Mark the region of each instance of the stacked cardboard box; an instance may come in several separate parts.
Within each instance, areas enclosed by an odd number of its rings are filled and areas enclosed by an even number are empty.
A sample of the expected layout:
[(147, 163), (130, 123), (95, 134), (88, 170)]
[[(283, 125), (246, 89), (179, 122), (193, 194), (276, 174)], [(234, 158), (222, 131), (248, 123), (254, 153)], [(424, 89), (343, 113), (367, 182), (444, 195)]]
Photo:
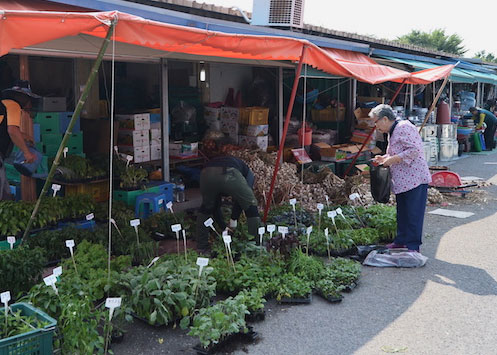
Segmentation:
[(150, 113), (138, 113), (140, 114), (120, 115), (116, 115), (116, 117), (119, 122), (118, 143), (119, 151), (126, 154), (133, 156), (133, 161), (136, 163), (147, 162), (151, 160), (150, 135)]

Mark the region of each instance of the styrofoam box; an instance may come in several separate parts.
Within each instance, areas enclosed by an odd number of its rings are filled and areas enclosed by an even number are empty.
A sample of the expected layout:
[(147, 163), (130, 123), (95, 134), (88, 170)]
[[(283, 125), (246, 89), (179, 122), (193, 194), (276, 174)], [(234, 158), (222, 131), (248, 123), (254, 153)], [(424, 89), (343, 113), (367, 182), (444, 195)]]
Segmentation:
[(239, 131), (239, 125), (238, 121), (232, 121), (221, 121), (221, 132), (226, 133), (229, 135), (238, 135)]
[(140, 113), (138, 114), (120, 115), (116, 115), (116, 117), (119, 121), (120, 127), (125, 129), (144, 130), (150, 130), (150, 113)]
[(153, 160), (158, 160), (162, 158), (162, 153), (161, 155), (162, 148), (161, 150), (161, 145), (151, 145), (150, 148), (150, 159)]
[(244, 135), (249, 136), (255, 137), (258, 136), (264, 136), (268, 135), (268, 125), (248, 125), (246, 126), (242, 126), (241, 131)]
[(256, 137), (239, 135), (239, 145), (242, 146), (250, 148), (256, 146), (262, 151), (266, 151), (268, 147), (268, 136), (262, 136)]
[(239, 108), (231, 107), (222, 107), (221, 109), (220, 118), (221, 116), (221, 121), (226, 120), (233, 120), (238, 122), (240, 117), (240, 110)]
[(66, 111), (67, 109), (66, 98), (64, 97), (42, 97), (39, 101), (39, 110), (43, 112), (59, 112)]
[(204, 119), (217, 119), (220, 117), (221, 109), (222, 108), (215, 108), (207, 106), (205, 106), (204, 109)]
[(149, 130), (126, 130), (120, 129), (118, 133), (118, 145), (129, 145), (129, 141), (132, 140), (132, 147), (141, 147), (150, 145)]
[(157, 139), (152, 139), (151, 138), (150, 143), (151, 147), (153, 145), (162, 145), (162, 139), (160, 138), (155, 138)]
[(133, 156), (133, 160), (135, 163), (146, 162), (150, 161), (150, 146), (148, 145), (146, 146), (140, 147), (122, 146), (118, 146), (119, 152)]
[(159, 129), (160, 131), (161, 127), (161, 122), (153, 122), (151, 121), (150, 125), (150, 129)]

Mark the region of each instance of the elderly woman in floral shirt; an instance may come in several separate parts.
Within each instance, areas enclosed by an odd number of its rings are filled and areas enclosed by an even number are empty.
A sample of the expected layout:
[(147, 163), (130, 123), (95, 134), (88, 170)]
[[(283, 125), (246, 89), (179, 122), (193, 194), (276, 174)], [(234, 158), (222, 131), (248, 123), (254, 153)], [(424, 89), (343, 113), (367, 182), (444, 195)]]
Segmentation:
[(407, 120), (397, 120), (392, 108), (388, 105), (381, 104), (372, 109), (368, 116), (376, 120), (376, 128), (383, 133), (388, 133), (389, 138), (386, 155), (378, 156), (373, 159), (374, 163), (390, 167), (392, 179), (392, 191), (396, 195), (397, 209), (397, 235), (393, 242), (386, 247), (393, 248), (407, 247), (409, 251), (419, 252), (419, 248), (422, 243), (422, 232), (427, 195), (428, 184), (431, 180), (431, 175), (424, 157), (423, 147), (421, 138), (416, 127)]

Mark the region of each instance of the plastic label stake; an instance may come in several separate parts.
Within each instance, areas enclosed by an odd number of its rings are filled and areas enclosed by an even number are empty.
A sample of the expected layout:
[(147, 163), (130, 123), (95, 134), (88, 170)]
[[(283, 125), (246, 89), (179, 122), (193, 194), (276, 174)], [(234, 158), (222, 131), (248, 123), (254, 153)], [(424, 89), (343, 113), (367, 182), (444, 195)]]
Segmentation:
[(310, 235), (312, 232), (313, 227), (312, 226), (308, 226), (310, 227), (307, 227), (306, 231), (307, 237), (307, 242), (306, 255), (308, 255), (310, 239)]
[(9, 309), (8, 307), (8, 303), (11, 299), (11, 296), (10, 291), (6, 291), (1, 293), (0, 294), (0, 301), (4, 304), (5, 316), (5, 330), (7, 330), (8, 322), (8, 313)]
[(337, 217), (337, 213), (334, 209), (333, 211), (329, 211), (328, 213), (328, 217), (332, 219), (332, 222), (335, 228), (335, 230), (338, 236), (338, 231), (335, 221), (336, 215)]
[(68, 147), (64, 147), (63, 152), (64, 158), (68, 157), (67, 156), (68, 150), (69, 150)]
[(53, 269), (53, 275), (55, 275), (57, 277), (61, 275), (62, 275), (62, 266), (60, 266)]
[(117, 153), (115, 154), (119, 154), (118, 146), (114, 146), (114, 151)]
[(174, 214), (173, 208), (171, 207), (173, 207), (173, 203), (170, 201), (166, 203), (166, 208), (170, 210), (172, 214), (173, 213)]
[(329, 199), (328, 195), (325, 195), (326, 202), (328, 209), (329, 207)]
[(52, 184), (53, 196), (54, 197), (56, 197), (57, 192), (61, 190), (61, 185), (57, 184)]
[(353, 201), (359, 198), (360, 200), (360, 197), (358, 193), (353, 193), (349, 195), (349, 199)]
[(134, 220), (130, 220), (130, 224), (133, 228), (134, 227), (137, 239), (137, 243), (138, 245), (140, 244), (138, 231), (138, 227), (140, 224), (140, 219), (132, 219)]
[[(263, 243), (263, 236), (265, 233), (265, 227), (259, 227), (258, 229), (258, 233), (260, 237), (260, 246), (262, 247)], [(261, 248), (261, 253), (262, 251), (262, 250)]]
[(278, 226), (278, 231), (282, 236), (283, 240), (284, 239), (286, 238), (286, 234), (288, 234), (288, 227), (284, 226)]
[(297, 225), (296, 210), (296, 206), (297, 200), (294, 198), (290, 200), (290, 203), (292, 206), (294, 217), (294, 221), (296, 230), (298, 229)]
[(90, 221), (94, 219), (94, 213), (91, 213), (87, 215), (86, 218), (87, 221)]
[(184, 247), (185, 261), (187, 261), (187, 245), (186, 236), (186, 232), (183, 228), (182, 232)]
[(55, 284), (57, 280), (55, 275), (51, 274), (53, 275), (48, 276), (44, 278), (44, 282), (47, 286), (51, 286), (54, 291), (58, 297), (58, 294), (59, 296), (57, 288)]
[(230, 235), (229, 234), (223, 236), (223, 240), (225, 244), (227, 251), (227, 255), (228, 265), (231, 264), (235, 270), (234, 262), (231, 249), (231, 245), (232, 239)]
[(204, 223), (205, 226), (212, 229), (218, 236), (221, 236), (217, 231), (214, 226), (213, 223), (214, 222), (212, 218), (208, 218)]
[(147, 267), (148, 268), (152, 267), (159, 259), (159, 257), (154, 257), (150, 263)]
[(177, 242), (177, 253), (179, 256), (180, 251), (179, 244), (179, 232), (180, 232), (182, 228), (181, 224), (173, 224), (175, 225), (171, 225), (171, 229), (174, 233), (175, 231)]
[(198, 257), (196, 263), (199, 267), (199, 278), (201, 277), (202, 271), (204, 267), (208, 265), (209, 259), (210, 258)]
[(75, 244), (74, 240), (66, 240), (66, 247), (68, 247), (70, 251), (71, 255), (71, 258), (73, 262), (73, 265), (77, 274), (79, 274), (78, 273), (74, 257), (74, 253), (73, 249), (75, 245)]
[(271, 240), (274, 231), (276, 230), (276, 226), (274, 225), (267, 225), (267, 230), (270, 234), (270, 238)]
[(342, 210), (341, 208), (337, 208), (336, 210), (337, 214), (341, 216), (351, 229), (353, 229), (353, 228), (350, 223), (349, 223), (344, 215)]
[(133, 156), (127, 155), (126, 156), (126, 166), (128, 167), (130, 163), (133, 159)]
[(318, 229), (319, 231), (320, 229), (321, 219), (322, 211), (324, 207), (325, 206), (321, 203), (318, 203), (317, 206), (319, 216)]
[(228, 230), (224, 230), (222, 233), (222, 237), (223, 237), (227, 235), (228, 235), (229, 231), (228, 233)]
[(325, 228), (324, 233), (325, 233), (327, 248), (328, 255), (328, 259), (331, 260), (330, 251), (329, 235), (329, 231), (328, 228)]
[(122, 299), (121, 297), (118, 297), (114, 298), (107, 298), (106, 300), (105, 307), (108, 308), (109, 308), (109, 321), (113, 320), (112, 319), (115, 308), (117, 308), (121, 306)]
[(15, 236), (8, 236), (7, 239), (8, 244), (10, 245), (10, 246), (11, 251), (14, 247), (14, 243), (15, 245), (16, 240)]
[(121, 234), (120, 230), (117, 225), (116, 221), (112, 218), (111, 217), (110, 221), (114, 226), (122, 238), (122, 232)]

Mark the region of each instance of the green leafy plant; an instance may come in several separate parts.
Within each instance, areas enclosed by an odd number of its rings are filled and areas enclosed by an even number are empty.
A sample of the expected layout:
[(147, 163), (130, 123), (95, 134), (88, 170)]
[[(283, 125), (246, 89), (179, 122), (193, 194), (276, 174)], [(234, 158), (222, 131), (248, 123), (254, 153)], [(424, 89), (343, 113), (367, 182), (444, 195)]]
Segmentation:
[(335, 284), (332, 279), (326, 278), (325, 278), (318, 281), (315, 286), (316, 290), (324, 297), (329, 299), (333, 299), (337, 300), (342, 298), (340, 291), (341, 291), (345, 288), (344, 286)]
[(368, 226), (377, 230), (379, 236), (379, 240), (383, 242), (391, 242), (396, 235), (397, 231), (396, 208), (393, 206), (388, 206), (380, 204), (370, 206), (370, 207), (361, 212), (361, 216), (365, 221)]
[(258, 311), (263, 310), (265, 305), (266, 301), (263, 296), (263, 291), (257, 288), (253, 288), (249, 290), (245, 289), (238, 293), (237, 298), (240, 298), (247, 307), (248, 311), (252, 314)]
[(68, 155), (61, 159), (57, 170), (58, 174), (58, 178), (64, 181), (78, 181), (96, 179), (106, 177), (108, 169), (103, 169), (93, 164), (91, 160), (80, 156), (74, 155)]
[(299, 249), (295, 249), (291, 254), (288, 263), (288, 271), (292, 274), (296, 275), (312, 283), (313, 284), (319, 280), (324, 269), (324, 265), (322, 260), (312, 256), (308, 256)]
[(142, 188), (147, 181), (148, 173), (145, 169), (139, 168), (131, 165), (126, 168), (126, 170), (119, 176), (121, 180), (120, 186), (121, 188), (130, 190), (134, 189), (138, 189)]
[(299, 244), (298, 237), (294, 234), (287, 234), (284, 239), (281, 234), (277, 234), (270, 239), (267, 244), (267, 249), (275, 255), (277, 255), (286, 258), (289, 256), (293, 249), (295, 249)]
[(23, 246), (10, 250), (6, 250), (0, 251), (0, 283), (2, 290), (10, 290), (12, 295), (18, 295), (19, 293), (28, 291), (33, 285), (41, 281), (41, 277), (43, 272), (43, 268), (46, 261), (43, 250), (40, 248), (35, 248), (33, 249)]
[(5, 324), (5, 319), (2, 311), (1, 323), (0, 332), (0, 339), (4, 339), (32, 331), (34, 329), (39, 329), (43, 328), (49, 324), (49, 323), (41, 320), (34, 316), (22, 315), (22, 311), (20, 309), (15, 312), (10, 311), (7, 317), (7, 321)]
[(341, 286), (349, 286), (356, 282), (359, 278), (361, 273), (361, 264), (353, 260), (342, 258), (334, 258), (332, 262), (325, 267), (322, 278), (330, 280), (336, 285)]
[(312, 289), (312, 283), (297, 276), (292, 274), (287, 273), (282, 275), (279, 280), (278, 289), (276, 295), (276, 300), (280, 301), (284, 298), (305, 298), (311, 293)]
[(193, 324), (190, 328), (189, 335), (198, 337), (202, 346), (206, 348), (213, 344), (217, 344), (231, 334), (242, 332), (246, 333), (248, 331), (245, 320), (245, 315), (250, 313), (243, 301), (243, 296), (232, 298), (230, 297), (223, 301), (217, 303), (210, 307), (200, 309), (198, 313), (193, 320)]

